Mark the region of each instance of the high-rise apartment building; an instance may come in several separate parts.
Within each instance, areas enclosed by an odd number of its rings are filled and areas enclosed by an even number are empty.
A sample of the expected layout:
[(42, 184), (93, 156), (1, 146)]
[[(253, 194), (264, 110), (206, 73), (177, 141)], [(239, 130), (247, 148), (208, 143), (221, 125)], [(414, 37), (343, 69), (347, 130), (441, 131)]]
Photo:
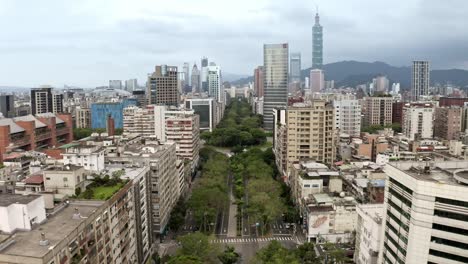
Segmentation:
[(379, 263), (403, 263), (407, 264), (426, 263), (468, 263), (467, 247), (468, 243), (468, 182), (467, 177), (468, 167), (465, 161), (454, 161), (432, 162), (422, 161), (424, 162), (409, 162), (387, 163), (385, 169), (388, 179), (385, 185), (385, 196), (382, 235), (382, 240), (380, 246)]
[(52, 95), (53, 99), (52, 110), (53, 113), (63, 113), (64, 111), (63, 102), (64, 98), (64, 94), (54, 93)]
[(53, 112), (53, 101), (52, 88), (48, 86), (43, 86), (39, 88), (35, 88), (31, 89), (31, 114), (34, 115), (38, 114), (43, 113)]
[(323, 29), (321, 25), (320, 24), (320, 18), (318, 13), (316, 13), (315, 19), (315, 23), (312, 29), (312, 46), (313, 44), (312, 51), (312, 69), (322, 69), (323, 63)]
[(200, 87), (200, 71), (198, 68), (196, 64), (195, 63), (192, 69), (191, 82), (192, 89), (192, 93), (199, 93), (201, 92)]
[(122, 86), (122, 81), (120, 80), (109, 80), (109, 88), (114, 89), (120, 89), (124, 88)]
[(258, 97), (263, 97), (264, 95), (264, 67), (262, 66), (258, 66), (254, 71), (254, 94)]
[[(310, 160), (326, 164), (331, 166), (336, 158), (336, 140), (337, 138), (334, 121), (334, 109), (331, 103), (321, 100), (315, 100), (302, 103), (296, 103), (286, 109), (284, 119), (281, 112), (276, 111), (276, 115), (275, 126), (280, 125), (283, 118), (284, 125), (283, 134), (275, 132), (274, 148), (279, 153), (287, 155), (281, 159), (286, 167), (285, 171), (289, 171), (291, 164), (303, 160)], [(277, 150), (277, 144), (281, 144)], [(282, 128), (274, 128), (280, 130)]]
[(434, 115), (434, 137), (447, 140), (458, 140), (462, 129), (462, 118), (463, 108), (455, 106), (450, 107), (436, 107)]
[(362, 113), (363, 111), (363, 126), (377, 125), (381, 125), (383, 126), (392, 124), (392, 106), (393, 98), (384, 96), (378, 96), (374, 97), (367, 97), (363, 98)]
[(421, 96), (429, 95), (430, 75), (430, 68), (429, 61), (413, 61), (412, 72), (412, 101), (418, 101)]
[(264, 47), (264, 126), (266, 130), (273, 131), (273, 109), (277, 107), (287, 106), (288, 90), (288, 58), (289, 53), (288, 44), (284, 43), (285, 44), (265, 44)]
[(208, 62), (208, 58), (204, 57), (203, 57), (201, 61), (201, 91), (204, 92), (208, 92), (208, 68), (209, 64)]
[(155, 72), (148, 76), (147, 88), (147, 92), (148, 104), (165, 105), (170, 105), (177, 106), (180, 100), (180, 96), (178, 88), (178, 78), (177, 67), (173, 66), (161, 65), (155, 67)]
[(168, 116), (165, 121), (165, 128), (166, 140), (169, 142), (176, 142), (176, 153), (179, 159), (189, 161), (191, 162), (191, 168), (194, 172), (199, 162), (200, 139), (199, 120), (199, 116), (192, 113), (190, 114), (180, 113), (180, 114)]
[(137, 79), (130, 79), (125, 81), (125, 90), (129, 92), (132, 92), (138, 89), (138, 86)]
[(223, 102), (225, 101), (225, 97), (224, 90), (222, 82), (221, 68), (218, 66), (208, 66), (208, 79), (207, 77), (208, 85), (208, 90), (209, 96), (214, 98), (219, 102)]
[(77, 107), (75, 113), (75, 120), (76, 128), (91, 128), (91, 109), (87, 108), (85, 108)]
[(433, 137), (434, 106), (430, 103), (407, 103), (403, 108), (402, 114), (403, 118), (402, 129), (403, 134), (410, 140), (425, 139), (429, 139)]
[(333, 101), (333, 105), (335, 109), (335, 126), (339, 131), (340, 134), (346, 134), (352, 136), (359, 137), (361, 130), (361, 106), (358, 99), (351, 98), (338, 100)]
[(373, 93), (382, 93), (384, 94), (388, 92), (389, 88), (389, 81), (387, 77), (385, 76), (377, 76), (377, 77), (373, 79)]
[(15, 116), (14, 96), (15, 95), (0, 95), (0, 113), (4, 116), (2, 117), (11, 118)]
[(312, 69), (310, 72), (310, 80), (309, 78), (310, 86), (310, 92), (312, 93), (316, 93), (320, 92), (324, 89), (325, 85), (325, 82), (324, 73), (322, 70), (318, 69)]
[(382, 238), (382, 233), (381, 235), (384, 209), (384, 205), (381, 203), (376, 204), (360, 204), (356, 206), (356, 211), (358, 215), (356, 234), (354, 260), (356, 264), (364, 264), (377, 263), (380, 245)]
[(290, 70), (289, 74), (290, 78), (289, 81), (292, 82), (300, 82), (301, 80), (301, 53), (296, 53), (291, 53), (290, 56)]

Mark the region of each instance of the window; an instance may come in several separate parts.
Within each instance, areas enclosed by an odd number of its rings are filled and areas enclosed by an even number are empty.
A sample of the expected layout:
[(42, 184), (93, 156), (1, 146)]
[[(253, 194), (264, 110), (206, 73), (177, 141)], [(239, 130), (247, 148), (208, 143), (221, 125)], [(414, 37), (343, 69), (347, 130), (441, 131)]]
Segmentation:
[(68, 180), (68, 177), (64, 177), (63, 180), (65, 182), (69, 181)]

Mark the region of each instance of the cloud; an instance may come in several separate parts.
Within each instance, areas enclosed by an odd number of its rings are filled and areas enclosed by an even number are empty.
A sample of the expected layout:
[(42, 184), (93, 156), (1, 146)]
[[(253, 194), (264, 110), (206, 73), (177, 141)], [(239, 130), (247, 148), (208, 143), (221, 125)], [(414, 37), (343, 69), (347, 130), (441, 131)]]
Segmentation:
[(36, 86), (45, 83), (56, 85), (70, 84), (91, 87), (106, 84), (108, 79), (127, 79), (137, 77), (143, 84), (147, 74), (158, 64), (182, 65), (186, 61), (199, 63), (201, 57), (205, 56), (221, 65), (225, 72), (250, 74), (254, 67), (263, 63), (262, 44), (289, 42), (291, 51), (301, 51), (303, 67), (309, 67), (311, 60), (311, 32), (317, 3), (324, 28), (324, 58), (326, 63), (347, 59), (370, 61), (382, 60), (395, 65), (409, 65), (412, 59), (430, 59), (433, 68), (467, 67), (468, 57), (465, 44), (468, 39), (467, 25), (465, 12), (468, 8), (468, 1), (460, 0), (439, 1), (403, 0), (388, 1), (358, 0), (343, 1), (337, 0), (302, 0), (286, 1), (282, 0), (232, 1), (201, 0), (197, 1), (181, 0), (168, 1), (156, 0), (70, 0), (14, 1), (0, 0), (0, 59), (0, 84)]

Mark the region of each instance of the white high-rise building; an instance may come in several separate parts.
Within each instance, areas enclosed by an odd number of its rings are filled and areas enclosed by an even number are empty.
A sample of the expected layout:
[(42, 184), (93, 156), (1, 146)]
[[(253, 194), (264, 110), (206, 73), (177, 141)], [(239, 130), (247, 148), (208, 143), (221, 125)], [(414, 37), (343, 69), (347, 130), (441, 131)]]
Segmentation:
[(122, 81), (120, 80), (109, 80), (109, 88), (114, 89), (122, 89)]
[(412, 74), (412, 97), (413, 101), (418, 101), (422, 95), (423, 96), (430, 94), (429, 93), (430, 75), (430, 66), (428, 61), (413, 61)]
[(309, 78), (310, 86), (310, 92), (313, 93), (317, 93), (323, 91), (325, 87), (325, 82), (324, 73), (322, 70), (318, 69), (314, 69), (310, 71), (310, 80)]
[(130, 79), (125, 81), (125, 90), (129, 92), (132, 92), (138, 89), (137, 79)]
[(468, 263), (468, 165), (467, 161), (419, 162), (411, 162), (388, 163), (384, 169), (388, 177), (385, 189), (384, 213), (383, 218), (382, 239), (380, 245), (379, 263), (403, 263), (408, 264), (431, 263), (457, 264)]
[(421, 139), (428, 139), (433, 137), (433, 133), (434, 107), (431, 103), (408, 103), (403, 107), (402, 116), (402, 131), (405, 136), (410, 140)]
[(338, 130), (339, 128), (339, 133), (357, 137), (360, 136), (361, 128), (361, 106), (358, 99), (357, 101), (352, 95), (350, 98), (343, 99), (334, 101), (333, 105), (335, 109), (335, 125)]
[(219, 102), (224, 102), (225, 100), (224, 89), (222, 84), (222, 80), (221, 69), (219, 66), (208, 66), (208, 74), (207, 78), (208, 82), (208, 90), (209, 96), (215, 98)]
[(376, 93), (387, 93), (389, 89), (389, 81), (387, 77), (385, 76), (379, 76), (373, 79), (373, 88), (374, 88), (373, 92)]
[(400, 93), (400, 83), (393, 83), (392, 86), (392, 95), (396, 95)]
[(360, 204), (356, 206), (356, 211), (358, 215), (356, 231), (356, 235), (354, 261), (358, 264), (364, 264), (377, 263), (379, 250), (382, 237), (382, 231), (383, 227), (382, 225), (384, 209), (384, 204)]

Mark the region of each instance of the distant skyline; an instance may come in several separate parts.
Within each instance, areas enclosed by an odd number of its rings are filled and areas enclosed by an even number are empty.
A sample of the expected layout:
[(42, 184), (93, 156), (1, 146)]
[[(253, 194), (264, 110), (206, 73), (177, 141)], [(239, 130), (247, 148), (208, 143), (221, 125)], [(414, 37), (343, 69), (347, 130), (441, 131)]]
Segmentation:
[(164, 64), (182, 67), (184, 62), (200, 64), (201, 57), (205, 56), (222, 67), (223, 72), (251, 76), (255, 67), (263, 63), (263, 44), (288, 42), (290, 52), (301, 52), (303, 68), (311, 67), (311, 37), (317, 3), (319, 10), (321, 23), (324, 27), (323, 64), (344, 60), (381, 61), (397, 66), (410, 66), (413, 60), (430, 60), (432, 69), (449, 68), (468, 69), (468, 54), (465, 49), (468, 38), (466, 15), (468, 1), (403, 0), (387, 1), (358, 0), (344, 1), (336, 0), (254, 1), (243, 0), (222, 2), (211, 0), (188, 1), (180, 0), (175, 5), (172, 1), (152, 0), (129, 1), (119, 0), (63, 0), (22, 1), (0, 0), (0, 85), (36, 87), (45, 83), (61, 88), (64, 84), (85, 87), (106, 86), (109, 80), (137, 78), (140, 85), (144, 85), (147, 74), (154, 70), (155, 65)]

